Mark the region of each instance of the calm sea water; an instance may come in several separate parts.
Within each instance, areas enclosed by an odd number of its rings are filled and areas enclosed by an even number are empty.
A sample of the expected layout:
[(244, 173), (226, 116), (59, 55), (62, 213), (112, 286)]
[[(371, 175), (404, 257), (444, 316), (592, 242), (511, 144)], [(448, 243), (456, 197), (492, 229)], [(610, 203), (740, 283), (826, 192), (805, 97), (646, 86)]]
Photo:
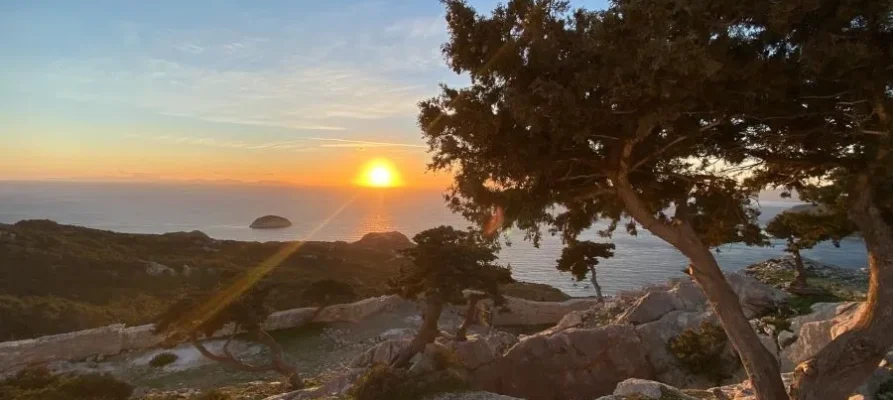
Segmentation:
[[(49, 219), (64, 223), (123, 232), (142, 233), (200, 230), (215, 238), (252, 241), (315, 240), (355, 240), (368, 232), (397, 230), (410, 236), (422, 230), (439, 225), (468, 226), (467, 222), (447, 210), (439, 192), (403, 189), (331, 189), (270, 186), (33, 182), (0, 182), (0, 223), (13, 223), (23, 219)], [(608, 294), (681, 275), (687, 263), (685, 258), (669, 245), (645, 232), (633, 238), (620, 229), (612, 240), (617, 246), (614, 258), (602, 262), (599, 268), (599, 282)], [(562, 246), (558, 238), (546, 236), (539, 249), (526, 242), (520, 232), (508, 232), (512, 245), (503, 249), (500, 258), (503, 263), (511, 264), (516, 279), (549, 284), (575, 296), (594, 295), (587, 282), (575, 282), (569, 275), (558, 272), (554, 267)], [(866, 263), (866, 251), (860, 239), (847, 239), (838, 249), (826, 242), (803, 254), (807, 257), (823, 262), (851, 268), (863, 268)], [(756, 262), (783, 255), (781, 242), (772, 247), (754, 248), (736, 244), (723, 246), (717, 256), (723, 269), (735, 270)], [(253, 219), (264, 214), (282, 215), (294, 222), (292, 227), (279, 230), (252, 230), (247, 227)], [(797, 203), (764, 202), (762, 220), (766, 220)], [(587, 232), (583, 236), (598, 240), (594, 232)]]

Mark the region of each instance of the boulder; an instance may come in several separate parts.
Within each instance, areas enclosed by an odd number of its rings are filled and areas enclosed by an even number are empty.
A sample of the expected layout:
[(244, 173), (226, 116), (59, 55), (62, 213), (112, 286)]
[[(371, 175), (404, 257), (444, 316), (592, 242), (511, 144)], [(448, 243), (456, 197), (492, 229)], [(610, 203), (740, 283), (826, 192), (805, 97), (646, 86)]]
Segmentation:
[(132, 327), (128, 327), (122, 330), (122, 351), (145, 349), (158, 346), (160, 345), (164, 338), (160, 335), (156, 335), (154, 331), (155, 327), (154, 324), (148, 324)]
[(100, 356), (118, 354), (122, 349), (124, 324), (114, 324), (108, 326), (69, 333), (40, 337), (40, 338), (0, 343), (0, 371), (12, 371), (31, 364), (39, 364), (59, 360), (78, 360), (93, 356)]
[(789, 294), (779, 289), (763, 283), (753, 278), (737, 272), (726, 274), (727, 280), (737, 295), (747, 318), (752, 318), (766, 313), (776, 308), (780, 305), (784, 303), (790, 298)]
[(323, 308), (313, 320), (315, 322), (356, 322), (376, 313), (394, 308), (409, 301), (401, 298), (396, 295), (391, 295), (365, 299), (353, 303), (333, 305)]
[(466, 341), (456, 342), (452, 342), (449, 344), (455, 354), (457, 359), (462, 366), (470, 370), (474, 370), (492, 362), (503, 355), (506, 351), (518, 342), (518, 338), (516, 336), (506, 332), (498, 331), (486, 336), (478, 335), (470, 335)]
[(698, 400), (698, 398), (688, 395), (676, 388), (659, 382), (641, 379), (631, 378), (624, 381), (618, 384), (612, 395), (602, 397), (596, 400), (617, 400), (634, 398), (639, 399), (688, 400)]
[(691, 376), (681, 368), (675, 356), (670, 353), (668, 347), (669, 341), (688, 329), (698, 328), (705, 321), (718, 323), (718, 319), (710, 312), (689, 312), (676, 310), (665, 315), (656, 321), (636, 326), (634, 331), (640, 336), (642, 351), (646, 356), (653, 369), (654, 375), (659, 380), (673, 385), (685, 387), (705, 387), (710, 385), (701, 377)]
[(630, 377), (650, 378), (652, 374), (641, 343), (632, 325), (613, 325), (594, 329), (570, 329), (551, 335), (535, 335), (526, 337), (509, 349), (504, 356), (473, 371), (472, 376), (476, 386), (489, 391), (534, 400), (585, 399), (611, 393), (617, 383)]
[(368, 349), (352, 361), (350, 365), (353, 368), (366, 368), (371, 367), (377, 364), (390, 364), (404, 348), (409, 345), (410, 340), (389, 340), (378, 344)]
[(393, 231), (389, 232), (371, 232), (366, 234), (360, 239), (352, 243), (353, 246), (358, 247), (393, 252), (414, 246), (414, 245), (407, 236), (399, 232)]
[(677, 309), (677, 305), (681, 307), (681, 302), (674, 296), (668, 292), (664, 291), (651, 291), (640, 298), (623, 314), (618, 319), (618, 323), (629, 323), (636, 325), (654, 321), (666, 314)]
[[(591, 308), (600, 302), (596, 299), (574, 299), (561, 302), (540, 302), (511, 297), (507, 297), (504, 307), (498, 309), (493, 321), (493, 326), (534, 325), (553, 325), (558, 323), (564, 316), (573, 311), (581, 311)], [(482, 307), (492, 307), (492, 300), (481, 301)]]
[(288, 219), (280, 216), (272, 215), (265, 215), (254, 220), (249, 226), (250, 228), (255, 229), (274, 229), (290, 227), (293, 224)]
[(782, 371), (791, 371), (800, 363), (812, 357), (835, 338), (849, 328), (851, 324), (855, 322), (860, 310), (859, 303), (820, 303), (813, 306), (814, 313), (794, 318), (791, 323), (792, 330), (796, 335), (796, 340), (781, 351), (780, 358)]
[(267, 317), (261, 326), (266, 330), (275, 330), (292, 328), (301, 326), (308, 322), (315, 314), (318, 308), (312, 307), (307, 308), (300, 308), (274, 312)]
[(706, 307), (707, 301), (706, 296), (697, 284), (690, 280), (676, 283), (676, 285), (667, 292), (675, 297), (677, 302), (677, 308), (684, 311), (704, 311)]

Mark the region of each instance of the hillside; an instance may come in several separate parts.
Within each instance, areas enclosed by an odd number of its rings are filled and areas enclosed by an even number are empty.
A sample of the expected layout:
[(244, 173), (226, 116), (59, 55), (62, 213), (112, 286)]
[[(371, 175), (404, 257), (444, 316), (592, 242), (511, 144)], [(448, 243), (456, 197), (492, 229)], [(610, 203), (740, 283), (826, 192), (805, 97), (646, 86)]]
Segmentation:
[[(274, 309), (286, 309), (310, 305), (314, 300), (302, 294), (314, 281), (333, 280), (350, 285), (352, 292), (341, 293), (337, 301), (345, 302), (385, 293), (387, 280), (398, 271), (400, 260), (393, 249), (408, 242), (402, 234), (373, 234), (356, 242), (245, 242), (213, 239), (200, 232), (181, 232), (158, 235), (120, 233), (60, 224), (44, 220), (29, 220), (10, 225), (0, 224), (0, 309), (0, 341), (18, 339), (90, 328), (120, 322), (132, 325), (150, 322), (166, 307), (187, 291), (212, 289), (223, 285), (285, 248), (298, 247), (262, 280), (277, 283), (277, 290), (270, 296)], [(556, 289), (543, 285), (515, 283), (506, 287), (506, 292), (515, 296), (550, 301), (567, 299), (566, 295)], [(382, 239), (394, 241), (395, 246), (382, 246)]]

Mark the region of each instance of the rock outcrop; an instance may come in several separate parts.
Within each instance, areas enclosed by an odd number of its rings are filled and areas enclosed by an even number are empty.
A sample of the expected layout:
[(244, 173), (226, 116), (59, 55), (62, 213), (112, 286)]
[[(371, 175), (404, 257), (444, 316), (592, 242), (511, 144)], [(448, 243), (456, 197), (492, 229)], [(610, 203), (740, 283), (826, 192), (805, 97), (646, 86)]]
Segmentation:
[(371, 232), (366, 234), (360, 239), (352, 243), (353, 246), (393, 252), (414, 246), (414, 245), (407, 236), (399, 232), (392, 231), (390, 232)]
[(817, 303), (812, 306), (813, 313), (791, 319), (791, 332), (793, 332), (793, 338), (786, 337), (783, 341), (779, 333), (778, 342), (782, 348), (779, 355), (782, 371), (792, 371), (798, 364), (811, 358), (836, 337), (849, 328), (849, 323), (853, 322), (859, 313), (861, 303), (849, 302), (845, 303)]
[(272, 215), (265, 215), (254, 220), (249, 226), (250, 228), (255, 229), (274, 229), (290, 227), (293, 224), (288, 219), (280, 216)]

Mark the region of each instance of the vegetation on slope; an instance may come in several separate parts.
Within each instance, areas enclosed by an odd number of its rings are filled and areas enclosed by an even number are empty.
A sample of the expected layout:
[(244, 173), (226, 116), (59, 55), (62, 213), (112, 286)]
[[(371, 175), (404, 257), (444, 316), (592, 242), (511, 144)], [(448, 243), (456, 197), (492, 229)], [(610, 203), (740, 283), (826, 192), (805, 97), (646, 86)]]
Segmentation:
[[(0, 341), (21, 339), (96, 327), (119, 322), (134, 325), (151, 322), (176, 299), (189, 292), (212, 290), (288, 247), (297, 247), (296, 251), (286, 256), (260, 283), (275, 282), (280, 289), (268, 299), (273, 309), (279, 310), (312, 305), (315, 297), (300, 295), (317, 281), (334, 280), (342, 284), (326, 284), (339, 287), (337, 301), (350, 301), (385, 294), (388, 279), (398, 273), (401, 261), (392, 251), (372, 249), (358, 243), (336, 242), (285, 242), (246, 242), (212, 239), (199, 232), (182, 232), (159, 235), (120, 233), (59, 224), (44, 220), (29, 220), (10, 225), (0, 225), (0, 293)], [(507, 293), (537, 300), (563, 300), (568, 296), (544, 285), (514, 284)]]

